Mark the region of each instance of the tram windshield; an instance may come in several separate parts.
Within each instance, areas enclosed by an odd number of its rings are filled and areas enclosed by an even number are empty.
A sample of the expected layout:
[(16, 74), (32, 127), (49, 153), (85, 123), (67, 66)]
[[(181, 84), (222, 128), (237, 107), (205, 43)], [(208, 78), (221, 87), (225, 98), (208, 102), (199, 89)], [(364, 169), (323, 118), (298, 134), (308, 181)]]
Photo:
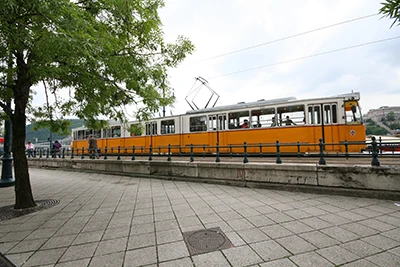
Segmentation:
[(344, 103), (345, 110), (345, 114), (346, 124), (360, 124), (362, 123), (361, 118), (361, 111), (357, 101), (353, 101), (348, 101)]

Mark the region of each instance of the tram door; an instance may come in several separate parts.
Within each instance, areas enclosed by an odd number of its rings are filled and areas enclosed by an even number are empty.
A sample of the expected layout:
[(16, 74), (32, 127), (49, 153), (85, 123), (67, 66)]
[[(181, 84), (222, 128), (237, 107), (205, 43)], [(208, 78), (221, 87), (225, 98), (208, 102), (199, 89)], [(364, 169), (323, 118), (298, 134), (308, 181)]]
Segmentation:
[[(324, 143), (329, 144), (337, 143), (340, 141), (339, 138), (339, 128), (337, 124), (337, 104), (335, 103), (326, 103), (328, 104), (323, 104), (323, 114), (322, 112), (323, 120), (322, 131)], [(325, 148), (327, 150), (331, 150), (333, 151), (340, 150), (340, 146), (330, 145), (326, 145)]]
[(153, 136), (153, 135), (157, 135), (157, 122), (155, 121), (151, 122), (146, 122), (145, 126), (146, 130), (145, 148), (148, 149), (149, 149), (150, 145), (152, 145), (154, 149)]
[(222, 131), (226, 130), (227, 118), (226, 114), (216, 114), (214, 115), (209, 115), (208, 117), (208, 121), (209, 141), (209, 145), (211, 146), (215, 146), (218, 141), (219, 145), (223, 145), (224, 133), (219, 132)]
[[(319, 143), (319, 139), (323, 137), (322, 129), (322, 122), (321, 105), (319, 104), (310, 104), (312, 105), (308, 105), (308, 124), (313, 125), (310, 135), (309, 142), (315, 144)], [(316, 145), (309, 148), (313, 151), (317, 151), (319, 150), (319, 146)]]

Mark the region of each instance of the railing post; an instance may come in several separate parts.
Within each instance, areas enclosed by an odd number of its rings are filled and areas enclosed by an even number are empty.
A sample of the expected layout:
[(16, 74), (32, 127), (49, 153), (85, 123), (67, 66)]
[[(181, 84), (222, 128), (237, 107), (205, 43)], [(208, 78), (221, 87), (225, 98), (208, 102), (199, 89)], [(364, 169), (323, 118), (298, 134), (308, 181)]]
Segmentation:
[(118, 155), (117, 156), (117, 160), (120, 160), (121, 159), (120, 154), (120, 146), (118, 146), (118, 151), (117, 149)]
[(348, 142), (346, 139), (344, 142), (345, 150), (345, 155), (347, 161), (349, 157), (348, 146)]
[(229, 144), (230, 153), (230, 157), (232, 160), (232, 144)]
[(153, 150), (152, 145), (150, 145), (149, 150), (149, 159), (147, 160), (152, 161), (152, 153), (153, 151), (152, 152), (152, 148)]
[(205, 157), (205, 153), (206, 155), (205, 150), (206, 152), (206, 147), (203, 143), (203, 160)]
[(262, 152), (262, 143), (259, 144), (260, 153), (260, 157), (261, 159), (263, 155)]
[(301, 150), (300, 149), (300, 143), (298, 140), (297, 145), (297, 156), (299, 159), (301, 155), (301, 151), (300, 153)]
[(217, 141), (216, 146), (216, 162), (220, 162), (219, 151), (219, 145)]
[(82, 147), (81, 159), (84, 159), (84, 147)]
[(126, 155), (128, 152), (128, 148), (126, 147), (125, 146), (124, 154)]
[(111, 152), (112, 156), (114, 153), (114, 149), (115, 148), (111, 147)]
[(171, 146), (172, 145), (168, 144), (168, 154), (167, 161), (171, 161)]
[(326, 165), (326, 162), (324, 158), (324, 154), (323, 150), (324, 146), (322, 139), (320, 138), (319, 140), (320, 154), (319, 164), (322, 165)]
[(62, 151), (62, 158), (65, 159), (65, 148), (63, 148)]
[(280, 147), (279, 140), (276, 140), (276, 151), (277, 155), (276, 164), (282, 164), (282, 162), (280, 152)]
[(159, 144), (158, 149), (158, 156), (162, 155), (161, 154), (161, 146)]
[(183, 147), (179, 146), (179, 157), (183, 156), (182, 155), (182, 148)]
[(109, 158), (107, 156), (108, 150), (107, 146), (105, 146), (104, 153), (104, 160), (107, 160)]
[(194, 161), (193, 152), (193, 144), (190, 144), (190, 162), (193, 162)]
[(40, 148), (39, 151), (39, 158), (42, 158), (42, 148)]
[(248, 163), (249, 161), (248, 162), (247, 148), (247, 144), (248, 143), (244, 142), (244, 148), (243, 146), (244, 152), (244, 156), (243, 163)]
[(373, 135), (372, 140), (372, 157), (371, 166), (380, 166), (380, 163), (378, 159), (377, 146), (376, 138)]
[(379, 147), (377, 151), (381, 156), (382, 154), (382, 139), (380, 135), (379, 138)]
[(130, 160), (135, 160), (135, 146), (132, 146), (132, 159)]
[(74, 149), (72, 146), (71, 151), (71, 159), (74, 159)]

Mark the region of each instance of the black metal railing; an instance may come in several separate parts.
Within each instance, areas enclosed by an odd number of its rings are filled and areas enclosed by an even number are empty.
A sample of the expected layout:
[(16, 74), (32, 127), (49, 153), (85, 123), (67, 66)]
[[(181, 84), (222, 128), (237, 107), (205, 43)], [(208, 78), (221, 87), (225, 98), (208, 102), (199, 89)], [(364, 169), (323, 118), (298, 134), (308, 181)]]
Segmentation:
[[(134, 161), (138, 157), (148, 157), (148, 161), (152, 161), (154, 156), (161, 157), (166, 157), (167, 161), (171, 161), (173, 157), (177, 156), (182, 157), (188, 157), (190, 162), (194, 162), (197, 157), (214, 157), (216, 162), (220, 162), (222, 157), (239, 157), (243, 158), (243, 163), (248, 163), (252, 157), (264, 158), (269, 157), (276, 157), (276, 164), (280, 164), (283, 162), (282, 158), (288, 156), (300, 158), (301, 157), (319, 157), (318, 164), (322, 165), (326, 165), (326, 158), (333, 157), (342, 157), (347, 160), (351, 157), (367, 157), (371, 158), (371, 166), (380, 166), (379, 157), (386, 156), (400, 156), (400, 143), (385, 142), (372, 136), (371, 142), (350, 142), (346, 141), (338, 143), (324, 143), (321, 138), (318, 143), (282, 143), (278, 140), (274, 143), (265, 143), (249, 144), (245, 142), (242, 144), (230, 144), (226, 146), (222, 146), (217, 143), (213, 146), (203, 144), (197, 145), (191, 144), (187, 146), (171, 145), (154, 147), (151, 145), (147, 147), (142, 146), (101, 148), (96, 151), (82, 147), (77, 149), (72, 148), (68, 149), (63, 148), (59, 151), (53, 151), (48, 148), (39, 148), (32, 152), (27, 153), (27, 157), (71, 159), (77, 158), (84, 159), (95, 159), (97, 158), (107, 160), (111, 155), (118, 160), (129, 158)], [(352, 146), (365, 146), (364, 153), (350, 153)], [(340, 151), (327, 151), (325, 147), (333, 147), (340, 148)], [(384, 151), (390, 153), (383, 153)]]

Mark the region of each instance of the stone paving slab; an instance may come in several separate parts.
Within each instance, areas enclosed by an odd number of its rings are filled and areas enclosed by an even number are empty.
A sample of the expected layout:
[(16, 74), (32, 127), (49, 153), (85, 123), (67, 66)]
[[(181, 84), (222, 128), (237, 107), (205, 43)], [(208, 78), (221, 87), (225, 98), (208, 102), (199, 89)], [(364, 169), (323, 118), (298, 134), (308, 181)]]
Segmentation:
[[(395, 201), (260, 189), (211, 184), (129, 177), (114, 175), (47, 170), (31, 168), (30, 173), (33, 193), (36, 200), (51, 199), (61, 200), (59, 204), (50, 208), (9, 220), (0, 222), (0, 251), (17, 266), (76, 267), (127, 266), (223, 266), (324, 267), (331, 266), (358, 267), (365, 266), (400, 267), (400, 207), (395, 205)], [(231, 241), (234, 247), (212, 252), (190, 256), (183, 238), (182, 232), (199, 230), (218, 226)], [(14, 188), (0, 188), (0, 206), (14, 205)]]

